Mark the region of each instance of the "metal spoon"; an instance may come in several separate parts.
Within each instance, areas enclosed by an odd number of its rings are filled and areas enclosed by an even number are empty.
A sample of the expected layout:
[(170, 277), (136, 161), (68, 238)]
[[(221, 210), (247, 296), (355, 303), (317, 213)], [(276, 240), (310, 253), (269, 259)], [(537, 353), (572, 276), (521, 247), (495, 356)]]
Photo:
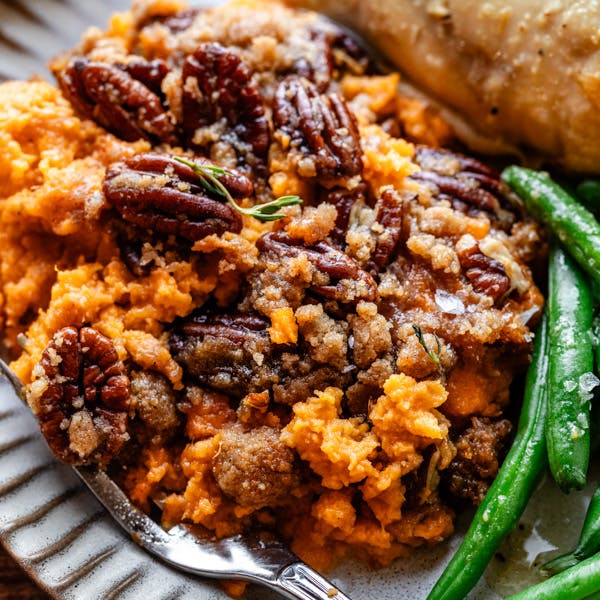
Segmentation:
[[(178, 525), (167, 531), (147, 515), (135, 507), (119, 487), (105, 472), (88, 467), (72, 467), (79, 477), (122, 528), (131, 536), (132, 540), (147, 551), (168, 564), (185, 572), (212, 578), (237, 579), (263, 585), (292, 600), (351, 600), (330, 582), (303, 562), (282, 543), (276, 540), (267, 540), (247, 534), (218, 539), (201, 532), (197, 526)], [(25, 402), (21, 382), (4, 361), (0, 359), (0, 371), (12, 386), (16, 394)]]

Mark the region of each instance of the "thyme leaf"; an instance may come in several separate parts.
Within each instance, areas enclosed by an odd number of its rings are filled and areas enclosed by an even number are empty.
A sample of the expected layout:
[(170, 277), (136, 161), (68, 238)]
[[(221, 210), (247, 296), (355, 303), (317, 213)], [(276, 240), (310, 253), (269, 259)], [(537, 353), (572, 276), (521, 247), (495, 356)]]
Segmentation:
[(430, 359), (435, 363), (438, 368), (441, 368), (440, 360), (441, 348), (441, 344), (437, 334), (433, 334), (437, 346), (436, 351), (431, 350), (427, 345), (424, 338), (424, 335), (420, 326), (413, 324), (412, 326), (415, 334), (419, 342)]
[(302, 203), (302, 199), (296, 195), (290, 195), (282, 196), (272, 201), (256, 205), (249, 208), (244, 208), (237, 204), (227, 189), (217, 177), (234, 174), (230, 171), (216, 165), (200, 165), (195, 162), (182, 157), (173, 157), (176, 161), (187, 166), (192, 169), (197, 176), (201, 185), (208, 191), (225, 199), (230, 206), (239, 213), (256, 218), (262, 221), (275, 221), (286, 216), (284, 213), (278, 213), (279, 209), (287, 206), (296, 205)]

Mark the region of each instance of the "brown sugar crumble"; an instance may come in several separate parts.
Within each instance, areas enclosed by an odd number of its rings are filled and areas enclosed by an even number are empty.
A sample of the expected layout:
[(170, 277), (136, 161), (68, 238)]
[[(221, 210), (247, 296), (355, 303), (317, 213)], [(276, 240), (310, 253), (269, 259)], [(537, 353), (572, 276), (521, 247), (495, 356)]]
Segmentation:
[[(109, 468), (135, 503), (146, 509), (159, 500), (165, 525), (188, 520), (223, 536), (256, 527), (276, 532), (309, 564), (324, 570), (348, 553), (382, 566), (420, 546), (439, 543), (453, 532), (454, 500), (480, 502), (501, 461), (512, 428), (505, 416), (512, 379), (527, 366), (543, 299), (528, 268), (544, 250), (540, 231), (492, 169), (447, 147), (453, 133), (431, 109), (398, 93), (399, 75), (383, 71), (351, 34), (319, 15), (257, 0), (240, 0), (211, 10), (190, 10), (176, 0), (135, 2), (130, 12), (114, 15), (107, 30), (90, 29), (77, 48), (51, 62), (58, 87), (42, 82), (11, 82), (0, 85), (0, 317), (13, 368), (27, 387), (28, 400), (52, 449), (64, 462)], [(269, 223), (242, 214), (197, 175), (189, 162), (207, 168), (238, 205), (247, 208), (289, 195), (300, 195), (303, 204), (283, 208), (286, 217)]]

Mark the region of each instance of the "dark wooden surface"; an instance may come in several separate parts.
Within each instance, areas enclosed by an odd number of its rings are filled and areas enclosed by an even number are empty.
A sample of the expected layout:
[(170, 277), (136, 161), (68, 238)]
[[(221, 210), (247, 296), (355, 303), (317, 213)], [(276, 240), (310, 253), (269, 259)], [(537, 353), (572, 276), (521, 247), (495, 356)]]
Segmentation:
[(50, 600), (50, 597), (42, 591), (39, 588), (12, 559), (0, 545), (0, 600)]

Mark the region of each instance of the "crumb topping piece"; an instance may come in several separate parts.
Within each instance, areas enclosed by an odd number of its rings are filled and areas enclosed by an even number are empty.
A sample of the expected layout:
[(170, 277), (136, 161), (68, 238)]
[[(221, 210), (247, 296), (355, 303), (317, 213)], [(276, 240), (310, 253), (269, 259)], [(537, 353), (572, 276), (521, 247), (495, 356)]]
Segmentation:
[(275, 505), (285, 499), (300, 484), (299, 476), (294, 466), (295, 453), (280, 440), (280, 431), (267, 425), (246, 431), (238, 424), (222, 429), (218, 450), (213, 465), (213, 472), (219, 486), (224, 493), (233, 498), (242, 506), (254, 506)]

